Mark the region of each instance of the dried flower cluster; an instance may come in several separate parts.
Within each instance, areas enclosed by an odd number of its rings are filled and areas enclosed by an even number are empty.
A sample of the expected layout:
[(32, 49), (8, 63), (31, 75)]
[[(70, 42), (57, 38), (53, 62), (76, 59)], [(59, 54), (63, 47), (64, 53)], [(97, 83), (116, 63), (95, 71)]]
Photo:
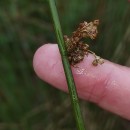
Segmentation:
[(99, 64), (103, 64), (104, 62), (104, 60), (98, 56), (96, 56), (94, 52), (93, 52), (88, 49), (89, 47), (89, 45), (83, 42), (82, 39), (84, 38), (88, 38), (95, 39), (98, 33), (97, 28), (97, 27), (99, 24), (99, 20), (94, 20), (94, 21), (89, 23), (85, 22), (81, 23), (80, 24), (77, 30), (73, 32), (72, 36), (70, 37), (69, 37), (65, 35), (64, 37), (67, 48), (68, 58), (71, 65), (75, 65), (76, 64), (83, 60), (85, 55), (89, 55), (87, 54), (89, 53), (93, 54), (95, 58), (93, 62), (91, 63), (96, 66)]

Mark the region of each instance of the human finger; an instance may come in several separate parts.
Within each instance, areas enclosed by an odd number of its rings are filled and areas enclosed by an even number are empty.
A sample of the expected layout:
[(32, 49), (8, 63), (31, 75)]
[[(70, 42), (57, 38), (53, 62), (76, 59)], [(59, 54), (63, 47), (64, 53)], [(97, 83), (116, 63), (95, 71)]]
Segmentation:
[[(90, 53), (89, 55), (85, 57), (83, 61), (81, 63), (77, 64), (77, 68), (72, 67), (72, 70), (77, 89), (78, 94), (80, 98), (91, 101), (104, 108), (105, 109), (117, 114), (128, 119), (130, 119), (130, 100), (129, 102), (130, 96), (130, 69), (126, 67), (115, 64), (110, 62), (106, 60), (104, 64), (96, 66), (96, 67), (92, 65), (92, 60), (93, 62), (94, 58)], [(65, 76), (63, 69), (61, 58), (58, 48), (56, 44), (46, 44), (38, 49), (35, 54), (33, 62), (35, 72), (36, 72), (39, 77), (43, 80), (64, 91), (68, 91)]]

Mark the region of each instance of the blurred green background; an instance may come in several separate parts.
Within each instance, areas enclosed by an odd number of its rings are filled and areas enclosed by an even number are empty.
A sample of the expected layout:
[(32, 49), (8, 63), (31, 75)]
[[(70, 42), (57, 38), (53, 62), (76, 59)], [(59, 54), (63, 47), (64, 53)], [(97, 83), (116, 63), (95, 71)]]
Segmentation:
[[(75, 124), (68, 95), (50, 86), (39, 79), (35, 74), (32, 65), (33, 56), (37, 48), (48, 42), (56, 42), (55, 34), (54, 33), (49, 9), (47, 1), (43, 0), (0, 0), (0, 130), (76, 130)], [(63, 33), (69, 35), (74, 31), (80, 22), (86, 21), (91, 21), (95, 19), (100, 19), (99, 36), (94, 42), (91, 49), (104, 58), (123, 65), (130, 66), (130, 3), (126, 0), (115, 1), (111, 0), (57, 0), (57, 4), (62, 27), (63, 29)], [(130, 123), (124, 119), (105, 111), (93, 104), (81, 100), (81, 107), (88, 130), (130, 130)]]

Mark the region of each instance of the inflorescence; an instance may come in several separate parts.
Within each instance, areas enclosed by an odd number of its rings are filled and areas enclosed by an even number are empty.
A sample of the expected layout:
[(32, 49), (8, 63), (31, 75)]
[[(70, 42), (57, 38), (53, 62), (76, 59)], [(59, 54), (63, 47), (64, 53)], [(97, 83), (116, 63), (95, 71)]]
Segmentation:
[(95, 58), (92, 63), (95, 67), (96, 66), (99, 64), (103, 64), (104, 62), (104, 60), (100, 57), (98, 56), (93, 52), (89, 50), (89, 45), (82, 41), (83, 38), (91, 38), (92, 40), (96, 38), (98, 33), (97, 28), (97, 27), (99, 24), (99, 20), (94, 20), (93, 22), (89, 22), (89, 23), (85, 21), (85, 22), (79, 24), (79, 26), (76, 31), (74, 31), (71, 37), (69, 37), (66, 35), (65, 34), (64, 38), (66, 45), (67, 49), (68, 59), (70, 63), (70, 64), (74, 66), (75, 64), (79, 63), (84, 59), (85, 55), (89, 55), (87, 54), (89, 53), (93, 54)]

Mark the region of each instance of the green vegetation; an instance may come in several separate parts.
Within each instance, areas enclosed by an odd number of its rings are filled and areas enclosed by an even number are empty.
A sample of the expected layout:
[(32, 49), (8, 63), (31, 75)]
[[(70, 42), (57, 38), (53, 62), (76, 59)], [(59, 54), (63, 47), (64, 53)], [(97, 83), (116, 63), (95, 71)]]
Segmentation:
[[(56, 40), (52, 25), (51, 17), (47, 1), (43, 0), (24, 0), (20, 1), (16, 0), (1, 0), (0, 3), (0, 130), (76, 130), (68, 95), (53, 88), (39, 79), (38, 79), (33, 70), (32, 63), (33, 56), (37, 48), (43, 44), (49, 42), (55, 42)], [(130, 12), (130, 2), (124, 0), (120, 1), (106, 0), (95, 0), (93, 1), (89, 0), (57, 0), (58, 10), (59, 10), (62, 27), (64, 31), (63, 33), (69, 35), (77, 26), (81, 22), (86, 20), (91, 21), (95, 19), (100, 19), (99, 36), (90, 46), (92, 50), (102, 57), (120, 64), (130, 66)], [(81, 101), (82, 112), (83, 112), (86, 125), (88, 130), (125, 130), (130, 129), (128, 122), (99, 108), (93, 104)]]
[(63, 66), (66, 78), (67, 84), (68, 84), (69, 94), (71, 102), (72, 107), (73, 109), (73, 113), (75, 117), (76, 125), (78, 130), (85, 130), (85, 127), (82, 115), (80, 108), (78, 97), (78, 94), (77, 94), (75, 82), (72, 74), (71, 68), (67, 55), (67, 51), (66, 44), (64, 40), (60, 23), (58, 14), (55, 0), (48, 0), (49, 4), (52, 17), (54, 25), (55, 31), (55, 32), (57, 39), (59, 49), (62, 59)]

